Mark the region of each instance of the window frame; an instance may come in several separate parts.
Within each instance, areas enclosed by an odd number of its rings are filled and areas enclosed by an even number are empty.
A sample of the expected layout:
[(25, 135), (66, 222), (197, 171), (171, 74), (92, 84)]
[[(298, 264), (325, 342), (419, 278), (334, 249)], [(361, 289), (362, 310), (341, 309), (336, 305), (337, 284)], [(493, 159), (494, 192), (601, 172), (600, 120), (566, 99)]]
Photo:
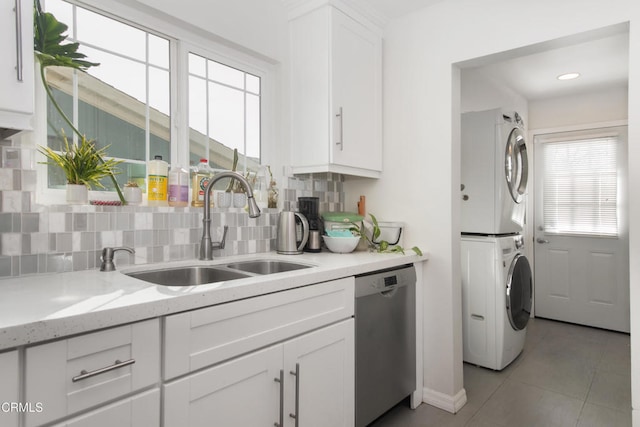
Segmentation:
[[(99, 0), (64, 0), (69, 3), (87, 9), (169, 40), (170, 104), (170, 142), (171, 166), (189, 167), (188, 85), (188, 53), (191, 52), (260, 77), (261, 81), (260, 108), (260, 157), (263, 164), (265, 147), (273, 144), (274, 139), (275, 99), (274, 95), (276, 82), (274, 78), (276, 62), (221, 39), (216, 35), (181, 22), (174, 23), (153, 14), (120, 3), (110, 2), (106, 4)], [(44, 205), (65, 204), (65, 190), (48, 188), (47, 165), (38, 163), (46, 159), (38, 153), (36, 157), (37, 184), (36, 197), (37, 202)], [(37, 143), (47, 140), (46, 109), (47, 96), (38, 72), (36, 75), (34, 137)], [(89, 199), (118, 200), (116, 191), (89, 190)], [(152, 29), (162, 27), (162, 31)]]

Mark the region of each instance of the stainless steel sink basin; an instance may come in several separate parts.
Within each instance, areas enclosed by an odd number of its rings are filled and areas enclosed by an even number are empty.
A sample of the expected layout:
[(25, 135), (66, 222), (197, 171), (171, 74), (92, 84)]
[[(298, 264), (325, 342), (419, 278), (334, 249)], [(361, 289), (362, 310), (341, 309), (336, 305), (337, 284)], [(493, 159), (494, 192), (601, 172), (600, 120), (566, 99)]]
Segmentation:
[(271, 274), (297, 270), (312, 267), (309, 265), (285, 261), (273, 260), (254, 260), (252, 261), (246, 261), (227, 264), (227, 267), (237, 270), (258, 274)]
[(126, 273), (128, 276), (159, 285), (170, 286), (191, 286), (226, 281), (248, 277), (252, 275), (238, 271), (228, 270), (223, 268), (207, 266), (189, 266), (182, 267), (143, 271)]

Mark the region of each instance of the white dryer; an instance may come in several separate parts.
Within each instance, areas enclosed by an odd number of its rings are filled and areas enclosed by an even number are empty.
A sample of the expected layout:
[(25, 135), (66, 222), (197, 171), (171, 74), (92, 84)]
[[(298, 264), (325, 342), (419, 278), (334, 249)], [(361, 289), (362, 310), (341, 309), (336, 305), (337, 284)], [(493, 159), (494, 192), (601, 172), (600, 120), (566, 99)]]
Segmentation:
[(523, 229), (525, 210), (524, 198), (528, 179), (528, 161), (522, 121), (517, 113), (506, 114), (500, 109), (465, 113), (461, 117), (461, 189), (462, 193), (461, 214), (461, 229), (463, 233), (495, 234), (518, 233)]
[(532, 276), (529, 263), (523, 252), (524, 243), (521, 235), (515, 235), (498, 237), (465, 235), (461, 237), (463, 341), (463, 361), (500, 371), (513, 361), (523, 350), (526, 334), (526, 326), (530, 317), (532, 298)]

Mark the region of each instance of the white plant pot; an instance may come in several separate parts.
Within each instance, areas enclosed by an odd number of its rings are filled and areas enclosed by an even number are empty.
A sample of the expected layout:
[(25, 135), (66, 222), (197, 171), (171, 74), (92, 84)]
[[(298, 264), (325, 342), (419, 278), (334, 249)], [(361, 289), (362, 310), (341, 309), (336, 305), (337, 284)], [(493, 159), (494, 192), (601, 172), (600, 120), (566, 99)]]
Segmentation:
[(88, 204), (88, 188), (83, 184), (67, 184), (66, 191), (66, 200), (68, 204)]
[(232, 202), (232, 193), (230, 192), (220, 192), (218, 193), (217, 194), (217, 207), (222, 208), (227, 208), (231, 206)]
[(142, 192), (141, 188), (137, 187), (124, 187), (124, 191), (123, 195), (128, 205), (137, 205), (141, 204), (142, 200)]
[(233, 206), (236, 208), (242, 208), (246, 205), (247, 201), (247, 197), (245, 193), (233, 193)]

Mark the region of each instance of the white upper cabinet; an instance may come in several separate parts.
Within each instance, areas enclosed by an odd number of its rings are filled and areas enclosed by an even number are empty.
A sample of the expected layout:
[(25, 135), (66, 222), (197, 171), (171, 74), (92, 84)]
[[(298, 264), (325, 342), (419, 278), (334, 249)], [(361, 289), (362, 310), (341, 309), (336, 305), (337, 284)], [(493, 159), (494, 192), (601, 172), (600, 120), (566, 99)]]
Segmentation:
[(0, 13), (0, 37), (5, 48), (0, 58), (0, 111), (0, 128), (6, 128), (19, 130), (32, 129), (31, 119), (34, 111), (34, 63), (33, 40), (33, 2), (29, 0), (7, 0), (2, 2)]
[(379, 177), (382, 170), (382, 39), (377, 27), (360, 16), (348, 15), (330, 3), (317, 8), (294, 13), (290, 21), (291, 75), (291, 128), (293, 173), (333, 172), (364, 177)]

